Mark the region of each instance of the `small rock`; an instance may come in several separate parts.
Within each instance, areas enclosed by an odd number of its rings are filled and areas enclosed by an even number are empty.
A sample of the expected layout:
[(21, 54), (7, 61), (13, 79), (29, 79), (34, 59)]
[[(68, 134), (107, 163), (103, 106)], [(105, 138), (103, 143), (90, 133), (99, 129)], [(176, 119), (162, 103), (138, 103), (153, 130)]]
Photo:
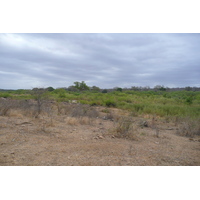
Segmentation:
[(104, 115), (103, 120), (107, 120), (107, 117), (105, 116)]
[(147, 121), (143, 121), (142, 124), (143, 127), (148, 127), (148, 122)]

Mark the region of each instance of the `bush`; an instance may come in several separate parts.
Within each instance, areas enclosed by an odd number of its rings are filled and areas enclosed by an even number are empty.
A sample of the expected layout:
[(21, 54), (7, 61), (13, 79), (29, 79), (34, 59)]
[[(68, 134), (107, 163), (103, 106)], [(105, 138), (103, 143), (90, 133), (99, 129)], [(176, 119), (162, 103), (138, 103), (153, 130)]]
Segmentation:
[(194, 102), (193, 101), (192, 97), (187, 97), (185, 101), (186, 104), (190, 105)]
[(98, 110), (97, 112), (94, 108), (93, 108), (88, 105), (80, 105), (82, 104), (78, 105), (76, 104), (72, 107), (73, 106), (69, 106), (72, 108), (70, 108), (71, 110), (69, 114), (72, 117), (84, 117), (95, 118), (99, 116)]
[(185, 118), (178, 126), (177, 134), (181, 136), (192, 137), (194, 137), (196, 135), (200, 135), (200, 125), (199, 123), (200, 119), (194, 120), (189, 119), (191, 118)]
[(116, 107), (116, 102), (112, 100), (106, 100), (105, 103), (106, 106), (109, 107)]
[(0, 97), (7, 98), (11, 97), (12, 96), (8, 93), (0, 93)]
[(7, 114), (12, 107), (13, 105), (11, 101), (12, 100), (1, 100), (0, 98), (0, 116), (3, 116), (7, 115)]
[(102, 89), (102, 93), (107, 93), (108, 92), (105, 88), (103, 91)]
[(133, 122), (132, 118), (130, 117), (122, 117), (118, 122), (114, 130), (114, 136), (118, 138), (122, 138), (134, 140), (137, 140), (136, 131), (136, 129), (134, 129)]
[(101, 106), (102, 104), (98, 101), (93, 101), (89, 103), (89, 105), (94, 106)]
[(60, 93), (58, 97), (61, 98), (66, 98), (66, 94), (64, 93)]
[(47, 91), (51, 92), (55, 90), (53, 87), (49, 87), (48, 86)]
[(145, 105), (139, 104), (134, 104), (133, 107), (136, 112), (139, 112), (144, 110)]
[(116, 91), (122, 92), (122, 88), (117, 88)]

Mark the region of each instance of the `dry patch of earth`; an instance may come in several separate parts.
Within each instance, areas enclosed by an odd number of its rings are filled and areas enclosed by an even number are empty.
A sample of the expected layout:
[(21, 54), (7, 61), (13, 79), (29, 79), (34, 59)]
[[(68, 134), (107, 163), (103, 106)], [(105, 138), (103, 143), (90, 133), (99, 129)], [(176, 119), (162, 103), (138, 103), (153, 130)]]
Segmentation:
[[(200, 148), (199, 137), (190, 138), (180, 136), (176, 134), (177, 125), (173, 123), (165, 122), (161, 120), (157, 119), (157, 129), (152, 128), (150, 125), (152, 121), (150, 117), (142, 118), (136, 117), (132, 118), (135, 125), (134, 133), (135, 131), (136, 138), (132, 140), (123, 138), (118, 138), (115, 136), (114, 129), (117, 125), (116, 116), (122, 115), (123, 111), (112, 109), (112, 111), (115, 115), (114, 119), (102, 112), (103, 108), (96, 108), (100, 114), (99, 117), (92, 118), (86, 117), (74, 117), (66, 115), (53, 115), (55, 116), (42, 115), (37, 118), (29, 117), (14, 111), (7, 116), (0, 116), (0, 165), (4, 166), (91, 166), (171, 166), (200, 165)], [(148, 126), (141, 126), (141, 120), (148, 122)], [(156, 130), (160, 130), (158, 135)]]

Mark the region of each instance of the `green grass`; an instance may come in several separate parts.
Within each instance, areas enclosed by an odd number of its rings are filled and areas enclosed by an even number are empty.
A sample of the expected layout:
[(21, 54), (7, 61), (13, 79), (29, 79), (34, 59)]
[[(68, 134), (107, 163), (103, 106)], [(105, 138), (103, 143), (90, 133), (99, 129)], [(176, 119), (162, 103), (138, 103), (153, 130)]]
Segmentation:
[[(114, 107), (126, 110), (133, 112), (138, 115), (143, 114), (148, 114), (157, 115), (161, 117), (181, 117), (200, 118), (200, 92), (182, 91), (171, 92), (163, 91), (157, 91), (159, 92), (151, 91), (131, 91), (131, 90), (120, 92), (117, 91), (108, 93), (94, 92), (89, 91), (81, 92), (70, 92), (63, 89), (58, 89), (46, 93), (46, 96), (59, 102), (61, 101), (76, 100), (83, 104), (88, 104), (92, 106), (99, 106)], [(10, 98), (17, 99), (29, 99), (33, 98), (30, 90), (15, 90), (17, 91), (4, 92), (0, 92), (0, 97)]]

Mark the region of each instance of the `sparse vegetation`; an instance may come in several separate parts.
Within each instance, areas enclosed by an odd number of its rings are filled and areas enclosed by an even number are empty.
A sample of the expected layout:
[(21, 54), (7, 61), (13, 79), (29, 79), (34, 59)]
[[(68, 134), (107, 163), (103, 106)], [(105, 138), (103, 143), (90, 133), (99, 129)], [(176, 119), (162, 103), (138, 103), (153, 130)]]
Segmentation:
[(133, 140), (137, 140), (137, 130), (136, 126), (133, 121), (132, 117), (121, 117), (116, 124), (116, 126), (113, 131), (113, 135), (118, 138), (121, 138)]
[(181, 121), (178, 125), (177, 134), (181, 136), (191, 137), (198, 136), (196, 135), (200, 136), (200, 126), (199, 121), (200, 123), (200, 117), (199, 119), (191, 120), (190, 118), (186, 118), (182, 120)]
[[(31, 90), (26, 90), (6, 91), (0, 92), (0, 133), (3, 139), (0, 147), (2, 151), (8, 151), (14, 142), (19, 142), (16, 144), (26, 144), (22, 141), (29, 141), (29, 137), (36, 141), (35, 143), (30, 140), (29, 145), (35, 145), (44, 136), (44, 144), (47, 137), (49, 143), (58, 142), (61, 147), (61, 152), (55, 154), (56, 156), (64, 151), (68, 152), (68, 157), (71, 158), (69, 152), (73, 152), (77, 150), (80, 152), (84, 151), (83, 160), (86, 156), (94, 155), (90, 162), (91, 166), (98, 157), (100, 160), (106, 155), (111, 161), (106, 164), (122, 165), (129, 162), (142, 164), (137, 159), (138, 151), (134, 145), (138, 144), (140, 151), (153, 157), (147, 162), (156, 165), (163, 165), (166, 163), (172, 163), (176, 166), (175, 157), (171, 160), (166, 160), (168, 157), (169, 142), (174, 149), (174, 144), (178, 145), (179, 140), (183, 141), (183, 147), (187, 143), (188, 147), (187, 152), (193, 152), (195, 156), (197, 151), (188, 148), (197, 145), (195, 142), (199, 142), (200, 132), (200, 92), (194, 91), (190, 88), (186, 91), (173, 91), (165, 90), (161, 87), (151, 90), (142, 91), (136, 87), (134, 90), (116, 89), (105, 93), (94, 86), (88, 90), (81, 90), (76, 87), (74, 91), (66, 88), (35, 88)], [(3, 154), (0, 154), (1, 163), (10, 163), (10, 165), (20, 164), (26, 162), (20, 157), (13, 162), (13, 158)], [(182, 155), (181, 165), (193, 164), (194, 165), (199, 163), (198, 158), (194, 157), (194, 162), (186, 161), (185, 155)], [(80, 165), (74, 154), (74, 160), (70, 163)], [(150, 152), (143, 152), (147, 145)], [(144, 144), (143, 149), (139, 147), (139, 143)], [(81, 161), (81, 165), (88, 164), (85, 161)], [(171, 138), (178, 141), (170, 143)], [(158, 151), (155, 145), (161, 145)], [(111, 159), (116, 154), (116, 161)], [(10, 143), (6, 149), (4, 144)], [(181, 153), (177, 150), (177, 157)], [(125, 147), (128, 144), (132, 148)], [(159, 156), (164, 159), (160, 161)], [(162, 148), (167, 149), (166, 153)], [(99, 149), (104, 153), (99, 153)], [(36, 155), (41, 155), (37, 151)], [(69, 159), (64, 162), (68, 163)], [(170, 135), (166, 132), (170, 131)], [(154, 155), (158, 155), (155, 159)]]
[(68, 102), (73, 100), (77, 100), (82, 104), (87, 104), (93, 106), (102, 106), (119, 108), (134, 113), (134, 115), (143, 115), (147, 114), (154, 115), (173, 120), (177, 117), (182, 118), (187, 118), (196, 119), (200, 117), (200, 92), (195, 90), (190, 87), (186, 87), (185, 90), (179, 91), (170, 91), (170, 89), (163, 86), (158, 85), (152, 91), (148, 88), (139, 88), (133, 87), (129, 90), (120, 88), (117, 88), (110, 92), (106, 89), (101, 91), (98, 87), (94, 86), (89, 91), (89, 88), (84, 81), (80, 82), (75, 82), (73, 87), (77, 90), (75, 91), (71, 90), (72, 85), (68, 88), (62, 88), (56, 89), (49, 87), (46, 89), (40, 89), (36, 88), (31, 91), (29, 90), (4, 91), (0, 92), (0, 96), (3, 98), (16, 99), (36, 99), (37, 103), (38, 113), (40, 113), (42, 103), (45, 98), (53, 99), (57, 102)]

